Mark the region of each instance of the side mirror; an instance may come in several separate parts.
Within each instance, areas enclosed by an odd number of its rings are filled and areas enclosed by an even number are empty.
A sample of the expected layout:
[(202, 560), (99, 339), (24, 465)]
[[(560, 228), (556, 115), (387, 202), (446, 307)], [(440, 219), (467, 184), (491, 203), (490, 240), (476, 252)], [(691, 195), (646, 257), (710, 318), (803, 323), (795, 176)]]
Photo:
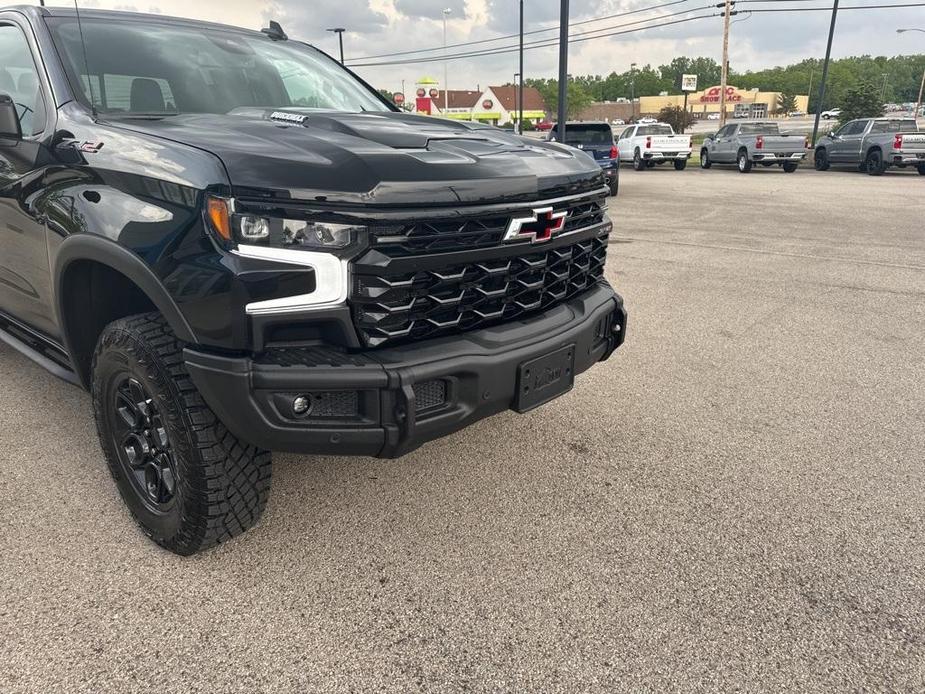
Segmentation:
[(0, 94), (0, 137), (8, 139), (13, 139), (18, 140), (22, 138), (21, 126), (18, 113), (15, 104), (10, 96), (4, 94)]

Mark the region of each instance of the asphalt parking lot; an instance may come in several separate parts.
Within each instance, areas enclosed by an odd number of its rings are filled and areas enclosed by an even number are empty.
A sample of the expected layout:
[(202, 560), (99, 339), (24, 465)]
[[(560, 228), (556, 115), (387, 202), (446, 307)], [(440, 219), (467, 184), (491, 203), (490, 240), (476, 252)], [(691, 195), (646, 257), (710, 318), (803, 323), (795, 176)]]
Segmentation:
[(101, 458), (88, 395), (50, 376), (0, 342), (0, 692), (509, 691), (921, 691), (925, 686), (925, 209), (925, 177), (904, 171), (875, 178), (850, 172), (817, 173), (806, 168), (791, 175), (759, 168), (747, 176), (728, 170), (623, 170), (607, 274), (626, 298), (631, 318), (627, 343), (611, 360), (580, 378), (573, 393), (526, 416), (503, 414), (397, 461), (277, 456), (272, 501), (262, 524), (234, 542), (193, 558), (174, 557), (146, 540), (125, 511)]

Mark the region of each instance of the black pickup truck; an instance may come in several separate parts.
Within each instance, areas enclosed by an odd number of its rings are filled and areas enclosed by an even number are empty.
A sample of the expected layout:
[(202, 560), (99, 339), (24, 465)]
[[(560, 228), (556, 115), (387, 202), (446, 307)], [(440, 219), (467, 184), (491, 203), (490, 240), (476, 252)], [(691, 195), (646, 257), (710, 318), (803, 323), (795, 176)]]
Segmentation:
[(608, 242), (607, 187), (600, 167), (587, 154), (560, 144), (526, 140), (495, 129), (400, 112), (358, 77), (312, 46), (289, 39), (276, 22), (260, 32), (158, 16), (89, 11), (14, 6), (0, 11), (0, 337), (45, 367), (91, 392), (102, 449), (121, 494), (145, 533), (166, 548), (187, 555), (225, 540), (255, 524), (267, 503), (271, 473), (270, 450), (394, 457), (502, 410), (528, 411), (571, 389), (575, 375), (610, 356), (623, 341), (626, 319), (623, 303), (603, 277)]

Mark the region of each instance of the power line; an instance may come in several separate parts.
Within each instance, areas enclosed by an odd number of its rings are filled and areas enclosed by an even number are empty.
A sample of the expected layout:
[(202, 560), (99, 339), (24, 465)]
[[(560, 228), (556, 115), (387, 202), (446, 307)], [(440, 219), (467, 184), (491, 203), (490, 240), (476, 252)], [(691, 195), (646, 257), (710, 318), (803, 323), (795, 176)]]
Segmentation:
[[(698, 10), (709, 9), (713, 6), (703, 6), (693, 9), (643, 20), (636, 21), (581, 33), (570, 39), (570, 43), (574, 43), (650, 29), (663, 27), (703, 18), (720, 16), (716, 13), (697, 16), (630, 30), (610, 32), (610, 29), (657, 21), (666, 17), (676, 16)], [(348, 63), (351, 68), (359, 67), (380, 66), (433, 62), (443, 60), (444, 56), (413, 58), (400, 60), (365, 63)], [(473, 52), (453, 54), (445, 57), (450, 59), (461, 58), (467, 58), (510, 53), (520, 49), (516, 46), (503, 46)], [(558, 39), (544, 39), (524, 45), (524, 50), (530, 50), (558, 45)], [(606, 30), (610, 33), (598, 33)]]
[[(689, 2), (693, 0), (672, 0), (672, 1), (634, 10), (589, 19), (570, 23), (571, 27), (612, 19), (660, 9)], [(365, 60), (377, 58), (398, 56), (438, 51), (442, 51), (444, 46), (425, 48), (392, 53), (364, 56), (358, 56), (355, 60)], [(509, 39), (518, 38), (521, 34), (515, 34), (448, 45), (447, 48), (453, 48), (471, 46)], [(554, 31), (558, 31), (558, 26), (524, 32), (524, 35), (532, 35)]]
[[(617, 27), (656, 21), (665, 17), (688, 13), (701, 9), (707, 9), (713, 6), (704, 6), (679, 12), (580, 33), (569, 42), (576, 43), (596, 39), (629, 34), (661, 28), (722, 15), (724, 13), (712, 13), (620, 31), (608, 31)], [(349, 63), (351, 68), (413, 64), (443, 61), (444, 55), (432, 57), (422, 57), (391, 61), (384, 61), (365, 63)], [(518, 46), (503, 46), (465, 53), (452, 54), (445, 57), (451, 59), (461, 59), (508, 54), (519, 50)], [(925, 6), (925, 1), (914, 3), (886, 4), (840, 7), (844, 10), (866, 10), (917, 7)], [(747, 12), (796, 12), (831, 11), (831, 7), (815, 7), (809, 8), (755, 8)], [(523, 50), (534, 50), (558, 45), (558, 39), (543, 39), (525, 45)], [(789, 2), (798, 0), (737, 0), (736, 4), (744, 2), (769, 4), (779, 2)]]

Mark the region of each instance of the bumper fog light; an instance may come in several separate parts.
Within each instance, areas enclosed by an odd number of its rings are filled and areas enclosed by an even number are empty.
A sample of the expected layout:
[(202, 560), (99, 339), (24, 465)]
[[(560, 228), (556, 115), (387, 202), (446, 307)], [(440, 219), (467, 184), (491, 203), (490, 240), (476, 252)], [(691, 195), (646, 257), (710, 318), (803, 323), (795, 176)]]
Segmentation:
[(292, 402), (292, 409), (293, 413), (299, 416), (305, 415), (310, 411), (312, 404), (310, 396), (301, 395), (294, 398)]

